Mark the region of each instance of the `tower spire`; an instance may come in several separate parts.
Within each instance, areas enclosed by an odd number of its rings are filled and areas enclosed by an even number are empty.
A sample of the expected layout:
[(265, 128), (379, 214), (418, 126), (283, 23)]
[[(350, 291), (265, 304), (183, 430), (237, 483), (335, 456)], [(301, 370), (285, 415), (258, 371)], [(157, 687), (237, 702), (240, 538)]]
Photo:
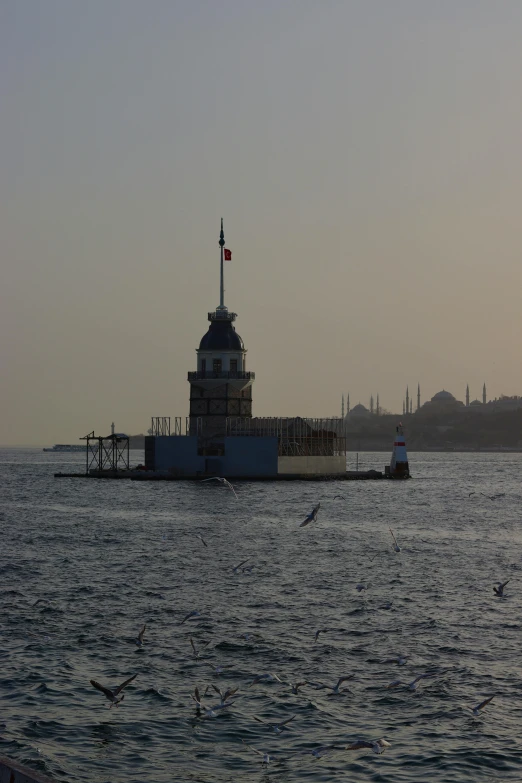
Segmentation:
[(421, 410), (420, 409), (420, 383), (418, 383), (417, 396), (417, 411)]
[(219, 310), (225, 310), (227, 309), (224, 304), (224, 263), (223, 265), (224, 257), (224, 248), (225, 242), (224, 237), (223, 222), (223, 218), (221, 218), (221, 226), (219, 243), (220, 247), (220, 299)]
[(486, 385), (484, 382), (483, 389), (483, 403), (485, 406), (487, 402)]
[(470, 403), (470, 398), (469, 387), (469, 383), (466, 387), (466, 407), (469, 407)]

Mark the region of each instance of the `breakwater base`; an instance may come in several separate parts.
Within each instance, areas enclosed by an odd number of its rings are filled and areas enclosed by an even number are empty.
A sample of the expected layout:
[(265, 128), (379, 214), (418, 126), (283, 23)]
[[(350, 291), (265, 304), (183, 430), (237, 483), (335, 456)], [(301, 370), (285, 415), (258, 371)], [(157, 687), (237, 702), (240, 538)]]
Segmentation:
[[(55, 478), (107, 479), (114, 480), (157, 481), (199, 481), (214, 477), (210, 474), (190, 475), (179, 475), (166, 471), (120, 470), (122, 471), (91, 471), (87, 473), (54, 473)], [(359, 480), (375, 480), (390, 479), (394, 477), (386, 473), (374, 470), (366, 471), (347, 471), (343, 474), (326, 475), (322, 474), (284, 474), (261, 476), (257, 475), (251, 476), (226, 476), (227, 480), (236, 481), (328, 481)]]

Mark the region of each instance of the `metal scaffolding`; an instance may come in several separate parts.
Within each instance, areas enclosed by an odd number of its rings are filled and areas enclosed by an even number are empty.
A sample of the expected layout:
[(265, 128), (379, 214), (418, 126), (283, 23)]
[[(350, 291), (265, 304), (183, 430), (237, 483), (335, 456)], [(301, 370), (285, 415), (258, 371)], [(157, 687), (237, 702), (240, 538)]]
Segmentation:
[(130, 470), (129, 442), (129, 437), (122, 433), (114, 433), (106, 437), (100, 436), (95, 436), (94, 431), (80, 439), (86, 441), (86, 473), (94, 472)]
[(346, 456), (346, 438), (337, 418), (320, 419), (263, 417), (256, 418), (236, 417), (226, 419), (226, 435), (236, 437), (278, 437), (278, 456)]

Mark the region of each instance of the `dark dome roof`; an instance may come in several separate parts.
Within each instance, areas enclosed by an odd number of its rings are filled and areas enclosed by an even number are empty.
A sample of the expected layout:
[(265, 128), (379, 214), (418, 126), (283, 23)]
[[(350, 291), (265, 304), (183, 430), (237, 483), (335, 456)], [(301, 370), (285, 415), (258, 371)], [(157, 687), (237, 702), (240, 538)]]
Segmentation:
[(199, 350), (229, 350), (244, 351), (244, 345), (241, 338), (230, 321), (219, 321), (211, 321), (209, 329), (202, 339), (199, 346)]
[(456, 398), (449, 392), (445, 390), (442, 390), (436, 394), (430, 399), (433, 401), (456, 401)]

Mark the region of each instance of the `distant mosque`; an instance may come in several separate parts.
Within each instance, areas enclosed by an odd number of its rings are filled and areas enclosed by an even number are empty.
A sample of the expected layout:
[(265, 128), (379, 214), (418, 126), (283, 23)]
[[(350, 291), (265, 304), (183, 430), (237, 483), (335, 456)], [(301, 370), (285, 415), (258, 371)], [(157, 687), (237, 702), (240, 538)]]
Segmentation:
[[(501, 395), (500, 398), (488, 401), (486, 385), (484, 382), (482, 389), (482, 400), (477, 398), (470, 401), (470, 394), (469, 385), (466, 385), (465, 402), (460, 401), (450, 392), (444, 389), (438, 392), (421, 406), (420, 383), (417, 388), (417, 403), (415, 413), (421, 415), (440, 415), (458, 413), (465, 414), (469, 412), (480, 413), (494, 413), (522, 408), (522, 397)], [(410, 397), (408, 386), (403, 403), (403, 415), (413, 414), (413, 401)]]
[[(402, 413), (404, 417), (414, 414), (436, 416), (458, 413), (496, 413), (504, 411), (522, 409), (522, 396), (509, 396), (503, 395), (488, 402), (486, 384), (484, 383), (482, 389), (482, 400), (477, 398), (470, 401), (470, 394), (469, 385), (466, 385), (465, 402), (460, 401), (450, 392), (444, 389), (433, 395), (431, 399), (421, 404), (421, 396), (420, 383), (417, 387), (416, 405), (414, 410), (414, 399), (407, 386), (402, 405)], [(341, 418), (348, 420), (367, 418), (371, 416), (389, 414), (383, 410), (377, 393), (375, 400), (371, 394), (368, 408), (360, 402), (350, 409), (350, 394), (342, 394)]]

